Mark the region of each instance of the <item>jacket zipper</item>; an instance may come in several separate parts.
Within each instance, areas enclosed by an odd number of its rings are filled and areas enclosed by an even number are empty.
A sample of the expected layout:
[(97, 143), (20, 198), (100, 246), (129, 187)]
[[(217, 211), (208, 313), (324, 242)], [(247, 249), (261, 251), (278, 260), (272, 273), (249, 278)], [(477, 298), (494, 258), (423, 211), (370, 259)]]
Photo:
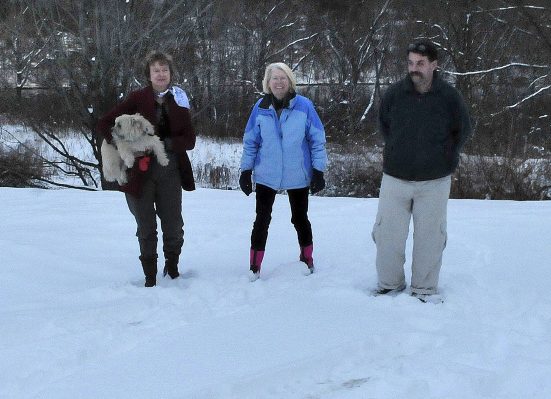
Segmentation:
[[(281, 152), (280, 150), (281, 160), (281, 178), (278, 186), (281, 187), (282, 184), (284, 164), (283, 161), (284, 158), (283, 153), (283, 136), (281, 126), (280, 117), (278, 117), (277, 112), (273, 107), (274, 106), (270, 106), (275, 119), (274, 119), (276, 126), (276, 128), (280, 138), (280, 144)], [(282, 113), (282, 115), (284, 110), (283, 108)]]

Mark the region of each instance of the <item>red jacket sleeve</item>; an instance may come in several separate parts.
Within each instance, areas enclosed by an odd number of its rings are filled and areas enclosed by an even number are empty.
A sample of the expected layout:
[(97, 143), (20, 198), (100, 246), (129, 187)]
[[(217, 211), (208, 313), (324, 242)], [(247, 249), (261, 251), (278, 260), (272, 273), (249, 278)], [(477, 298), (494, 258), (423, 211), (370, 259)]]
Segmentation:
[(137, 106), (136, 99), (134, 93), (131, 93), (128, 98), (116, 106), (109, 112), (100, 119), (96, 127), (96, 133), (100, 136), (104, 138), (110, 144), (112, 140), (111, 130), (115, 123), (115, 119), (119, 116), (123, 114), (132, 114), (136, 113)]

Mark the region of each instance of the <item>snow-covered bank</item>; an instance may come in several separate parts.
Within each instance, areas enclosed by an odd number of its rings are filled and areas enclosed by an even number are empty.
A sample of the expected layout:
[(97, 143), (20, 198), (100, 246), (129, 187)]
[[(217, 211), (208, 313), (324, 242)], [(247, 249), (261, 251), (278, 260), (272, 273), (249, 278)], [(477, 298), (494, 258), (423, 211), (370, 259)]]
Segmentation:
[(201, 189), (183, 196), (186, 239), (181, 268), (184, 277), (173, 282), (162, 278), (155, 289), (142, 288), (143, 278), (138, 262), (134, 222), (120, 193), (0, 188), (0, 221), (0, 398), (336, 398), (551, 398), (551, 309), (549, 261), (551, 202), (511, 202), (451, 200), (449, 210), (449, 237), (441, 279), (441, 290), (447, 301), (441, 305), (423, 304), (405, 293), (395, 298), (371, 297), (366, 292), (375, 285), (374, 248), (370, 235), (378, 200), (312, 197), (310, 214), (314, 231), (317, 274), (304, 278), (286, 196), (277, 197), (261, 280), (250, 284), (247, 278), (249, 237), (254, 211), (254, 199), (239, 192)]
[[(515, 199), (551, 199), (551, 162), (543, 155), (538, 158), (506, 158), (499, 156), (462, 155), (461, 164), (455, 176), (455, 183), (452, 187), (452, 197), (460, 198)], [(327, 143), (329, 163), (325, 174), (326, 188), (320, 195), (327, 196), (377, 197), (382, 173), (382, 148), (376, 145)], [(194, 173), (197, 186), (205, 188), (237, 189), (240, 172), (240, 160), (242, 152), (241, 139), (215, 139), (204, 136), (199, 132), (195, 148), (188, 152)], [(60, 172), (59, 166), (64, 165), (63, 170), (74, 172), (74, 165), (50, 147), (31, 130), (19, 125), (0, 125), (0, 152), (5, 149), (20, 149), (21, 143), (28, 149), (32, 149), (39, 157), (56, 162), (56, 167), (47, 166), (48, 178), (58, 184), (80, 187), (84, 185), (83, 179), (87, 180), (87, 187), (95, 187), (100, 185), (100, 177), (97, 169), (91, 168), (80, 175), (68, 175)], [(72, 131), (64, 131), (55, 143), (68, 150), (69, 154), (91, 165), (97, 164), (89, 143), (82, 135)]]

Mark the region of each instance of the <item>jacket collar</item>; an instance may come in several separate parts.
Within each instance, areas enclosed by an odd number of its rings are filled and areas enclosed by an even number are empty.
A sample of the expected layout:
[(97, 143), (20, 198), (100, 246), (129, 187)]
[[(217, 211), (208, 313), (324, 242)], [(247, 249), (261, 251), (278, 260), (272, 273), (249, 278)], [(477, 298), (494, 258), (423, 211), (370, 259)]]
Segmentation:
[[(271, 93), (267, 93), (263, 98), (259, 105), (260, 108), (267, 109), (271, 107), (277, 109), (274, 103), (278, 101)], [(292, 92), (287, 95), (283, 100), (282, 108), (288, 108), (292, 109), (296, 101), (296, 96), (297, 96), (296, 92)]]
[[(442, 81), (440, 75), (436, 69), (433, 73), (432, 87), (431, 85), (431, 87), (427, 93), (436, 92), (434, 93), (439, 92), (442, 84)], [(403, 87), (406, 92), (417, 93), (410, 75), (408, 74), (403, 80)]]

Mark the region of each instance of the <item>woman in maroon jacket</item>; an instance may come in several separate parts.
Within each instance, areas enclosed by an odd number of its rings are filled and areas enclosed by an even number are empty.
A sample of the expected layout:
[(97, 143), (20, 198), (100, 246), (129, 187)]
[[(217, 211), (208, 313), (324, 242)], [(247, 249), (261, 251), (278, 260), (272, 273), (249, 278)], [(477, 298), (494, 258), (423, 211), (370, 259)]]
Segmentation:
[(156, 51), (148, 55), (145, 62), (145, 74), (150, 84), (144, 88), (133, 92), (98, 122), (97, 131), (109, 144), (112, 140), (111, 129), (116, 118), (121, 115), (139, 113), (155, 126), (156, 133), (164, 143), (170, 163), (164, 167), (158, 164), (155, 158), (150, 154), (137, 158), (133, 168), (128, 170), (128, 183), (120, 188), (126, 195), (127, 204), (137, 223), (137, 233), (140, 249), (140, 259), (145, 276), (145, 287), (156, 286), (157, 262), (157, 226), (156, 215), (160, 218), (163, 237), (163, 249), (165, 260), (164, 275), (169, 275), (173, 280), (179, 276), (178, 263), (184, 239), (182, 211), (182, 190), (193, 191), (195, 187), (190, 161), (185, 151), (194, 149), (196, 137), (191, 121), (187, 96), (183, 90), (171, 84), (174, 73), (172, 58), (164, 53)]

